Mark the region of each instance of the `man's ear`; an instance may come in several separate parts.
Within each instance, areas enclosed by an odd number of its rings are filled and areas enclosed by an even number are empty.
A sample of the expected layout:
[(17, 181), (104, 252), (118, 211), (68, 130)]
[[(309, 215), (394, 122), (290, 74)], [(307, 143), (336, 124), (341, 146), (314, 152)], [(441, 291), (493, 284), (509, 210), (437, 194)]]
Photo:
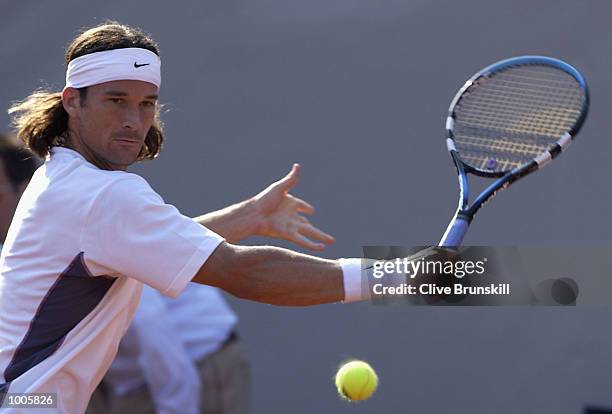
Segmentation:
[(70, 87), (63, 90), (62, 95), (62, 103), (64, 108), (69, 115), (74, 117), (77, 116), (77, 112), (81, 105), (80, 100), (80, 94), (78, 90)]

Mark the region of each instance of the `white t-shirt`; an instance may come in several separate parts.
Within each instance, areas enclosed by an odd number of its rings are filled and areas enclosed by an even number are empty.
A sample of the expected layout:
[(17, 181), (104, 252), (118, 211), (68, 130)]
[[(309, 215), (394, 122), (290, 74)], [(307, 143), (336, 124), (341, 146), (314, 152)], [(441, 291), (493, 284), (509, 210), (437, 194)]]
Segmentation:
[[(223, 239), (165, 203), (140, 176), (126, 172), (100, 170), (74, 151), (63, 148), (53, 148), (51, 157), (37, 170), (19, 203), (0, 257), (0, 393), (57, 393), (58, 408), (54, 410), (41, 409), (40, 412), (79, 413), (84, 411), (91, 395), (113, 359), (120, 339), (132, 319), (144, 283), (169, 296), (177, 297)], [(5, 412), (15, 413), (29, 411), (14, 409)]]

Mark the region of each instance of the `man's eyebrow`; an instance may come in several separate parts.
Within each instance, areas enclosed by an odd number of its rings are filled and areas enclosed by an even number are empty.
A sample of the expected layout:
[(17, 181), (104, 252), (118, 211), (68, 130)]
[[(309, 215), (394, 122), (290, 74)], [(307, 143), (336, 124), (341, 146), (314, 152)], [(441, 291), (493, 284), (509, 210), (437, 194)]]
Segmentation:
[[(123, 97), (128, 96), (128, 93), (119, 91), (111, 91), (113, 90), (104, 92), (104, 95), (109, 96), (119, 97)], [(148, 95), (143, 98), (148, 99), (156, 100), (158, 99), (158, 94), (151, 94), (153, 95)]]
[(107, 91), (103, 94), (111, 96), (125, 96), (129, 95), (125, 92), (117, 91)]

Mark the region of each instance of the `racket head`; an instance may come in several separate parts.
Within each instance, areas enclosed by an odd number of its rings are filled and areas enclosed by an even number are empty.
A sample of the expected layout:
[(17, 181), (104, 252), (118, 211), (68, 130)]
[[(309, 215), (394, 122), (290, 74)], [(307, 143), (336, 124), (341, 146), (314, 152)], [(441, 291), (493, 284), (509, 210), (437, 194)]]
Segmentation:
[(576, 69), (561, 60), (542, 56), (522, 56), (501, 61), (482, 69), (468, 80), (455, 96), (450, 106), (446, 125), (448, 150), (455, 151), (455, 160), (461, 163), (466, 172), (488, 177), (501, 177), (513, 171), (531, 171), (543, 166), (565, 149), (581, 128), (587, 116), (589, 104), (589, 93), (585, 79)]

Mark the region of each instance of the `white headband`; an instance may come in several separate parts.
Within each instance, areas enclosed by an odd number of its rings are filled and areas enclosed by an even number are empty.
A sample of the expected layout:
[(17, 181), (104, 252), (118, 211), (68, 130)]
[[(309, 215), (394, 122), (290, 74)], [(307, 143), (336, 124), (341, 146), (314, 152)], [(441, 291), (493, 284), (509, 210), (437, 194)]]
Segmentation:
[(161, 60), (156, 54), (146, 49), (138, 48), (122, 48), (88, 54), (77, 58), (69, 62), (66, 74), (66, 84), (64, 88), (80, 88), (117, 80), (139, 80), (154, 84), (159, 88), (161, 81)]

